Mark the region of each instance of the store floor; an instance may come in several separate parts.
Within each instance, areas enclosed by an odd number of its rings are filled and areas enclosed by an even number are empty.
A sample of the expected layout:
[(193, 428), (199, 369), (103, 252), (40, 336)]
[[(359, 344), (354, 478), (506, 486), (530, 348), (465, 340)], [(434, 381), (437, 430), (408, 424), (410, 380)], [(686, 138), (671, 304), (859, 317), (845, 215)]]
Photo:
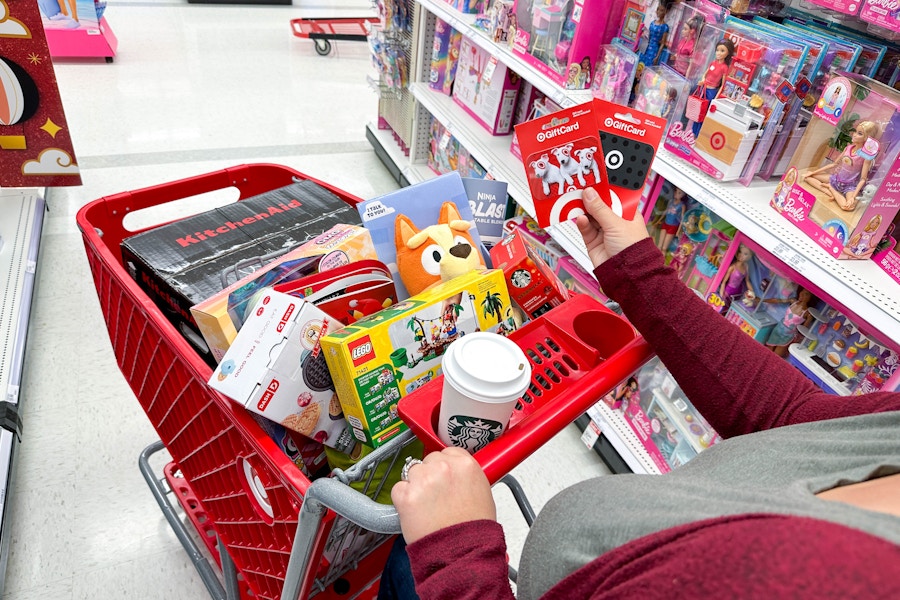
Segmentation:
[[(365, 141), (364, 128), (376, 115), (376, 98), (364, 81), (371, 68), (365, 43), (338, 42), (333, 56), (317, 57), (311, 42), (291, 35), (289, 20), (301, 16), (356, 16), (369, 10), (363, 0), (305, 1), (302, 7), (254, 7), (195, 5), (178, 2), (118, 0), (109, 4), (105, 17), (121, 43), (115, 61), (57, 61), (56, 72), (84, 183), (81, 187), (50, 189), (21, 396), (24, 426), (5, 523), (11, 536), (3, 599), (207, 599), (205, 587), (163, 517), (138, 470), (138, 454), (157, 436), (117, 369), (75, 221), (76, 210), (93, 199), (248, 162), (282, 163), (367, 198), (397, 187)], [(515, 471), (537, 508), (558, 490), (578, 480), (607, 472), (597, 456), (580, 442), (578, 429), (571, 426)], [(496, 490), (501, 520), (507, 529), (511, 559), (515, 565), (526, 528), (504, 488)]]

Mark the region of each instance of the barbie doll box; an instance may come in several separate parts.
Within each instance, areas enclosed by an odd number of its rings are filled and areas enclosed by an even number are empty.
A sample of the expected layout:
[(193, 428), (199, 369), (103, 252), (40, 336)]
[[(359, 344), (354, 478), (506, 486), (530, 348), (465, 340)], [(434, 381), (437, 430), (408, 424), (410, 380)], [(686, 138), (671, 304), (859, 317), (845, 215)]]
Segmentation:
[(463, 108), (492, 135), (506, 135), (510, 133), (519, 89), (521, 82), (519, 76), (493, 56), (464, 37), (461, 43), (460, 52), (453, 90), (454, 101)]
[(340, 402), (355, 438), (367, 445), (377, 448), (406, 429), (397, 412), (399, 399), (441, 374), (441, 361), (447, 346), (459, 337), (477, 331), (507, 333), (515, 328), (503, 272), (498, 270), (473, 271), (437, 285), (417, 295), (324, 336), (321, 340), (323, 354), (336, 387)]
[(900, 92), (860, 75), (838, 72), (829, 80), (814, 110), (812, 118), (769, 204), (836, 258), (863, 259), (870, 257), (900, 208)]

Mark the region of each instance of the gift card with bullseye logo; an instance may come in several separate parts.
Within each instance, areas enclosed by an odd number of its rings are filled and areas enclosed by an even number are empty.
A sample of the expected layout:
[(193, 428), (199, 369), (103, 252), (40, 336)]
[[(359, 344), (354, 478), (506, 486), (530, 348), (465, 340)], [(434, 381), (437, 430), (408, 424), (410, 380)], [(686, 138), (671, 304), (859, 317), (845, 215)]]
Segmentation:
[(639, 204), (643, 187), (652, 167), (652, 163), (666, 127), (666, 119), (598, 99), (594, 99), (594, 114), (596, 121), (610, 190), (611, 204), (616, 212), (627, 219), (633, 218)]
[(560, 111), (517, 125), (516, 131), (532, 197), (534, 202), (536, 220), (541, 228), (567, 221), (585, 213), (582, 195), (584, 187), (592, 186), (608, 205), (612, 205), (610, 196), (604, 159), (591, 104), (587, 103)]

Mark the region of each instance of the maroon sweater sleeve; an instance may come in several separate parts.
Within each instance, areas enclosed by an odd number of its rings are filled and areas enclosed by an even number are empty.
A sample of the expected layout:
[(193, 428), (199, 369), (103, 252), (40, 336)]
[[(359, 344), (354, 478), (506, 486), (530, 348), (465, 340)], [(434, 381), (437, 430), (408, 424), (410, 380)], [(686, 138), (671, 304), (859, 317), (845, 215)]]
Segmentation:
[(594, 271), (604, 293), (619, 303), (627, 317), (649, 343), (697, 409), (724, 438), (785, 425), (900, 409), (900, 393), (883, 392), (851, 397), (841, 397), (823, 392), (786, 361), (727, 321), (680, 281), (674, 270), (664, 265), (662, 256), (650, 239), (645, 239), (612, 257)]
[(407, 546), (417, 594), (423, 600), (514, 600), (508, 577), (508, 566), (505, 541), (502, 528), (498, 522), (486, 520), (466, 522), (445, 528), (426, 536)]

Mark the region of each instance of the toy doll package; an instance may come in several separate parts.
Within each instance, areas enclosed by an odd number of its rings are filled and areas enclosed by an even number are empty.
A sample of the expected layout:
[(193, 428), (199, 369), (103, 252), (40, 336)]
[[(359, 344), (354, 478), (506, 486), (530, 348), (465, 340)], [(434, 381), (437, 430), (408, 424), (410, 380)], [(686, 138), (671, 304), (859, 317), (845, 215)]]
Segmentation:
[(833, 256), (840, 258), (867, 258), (871, 256), (900, 207), (900, 92), (867, 78), (839, 71), (828, 82), (788, 169), (775, 190), (771, 205)]
[(633, 106), (638, 110), (653, 115), (661, 117), (668, 122), (673, 121), (676, 115), (681, 113), (686, 102), (687, 80), (670, 67), (664, 65), (653, 67), (647, 67), (642, 72)]
[(682, 115), (677, 116), (669, 129), (665, 143), (667, 149), (713, 177), (725, 181), (738, 180), (747, 186), (767, 154), (779, 125), (782, 113), (808, 53), (808, 45), (780, 39), (740, 20), (729, 18), (722, 26), (706, 24), (696, 42), (694, 57), (686, 71), (691, 92)]
[(616, 104), (627, 105), (638, 63), (638, 55), (632, 51), (618, 44), (607, 44), (602, 47), (598, 64), (591, 87), (593, 97), (608, 101)]
[(588, 89), (592, 81), (600, 46), (612, 39), (624, 6), (619, 0), (515, 0), (515, 10), (516, 30), (512, 48), (515, 53), (555, 82), (569, 89)]

